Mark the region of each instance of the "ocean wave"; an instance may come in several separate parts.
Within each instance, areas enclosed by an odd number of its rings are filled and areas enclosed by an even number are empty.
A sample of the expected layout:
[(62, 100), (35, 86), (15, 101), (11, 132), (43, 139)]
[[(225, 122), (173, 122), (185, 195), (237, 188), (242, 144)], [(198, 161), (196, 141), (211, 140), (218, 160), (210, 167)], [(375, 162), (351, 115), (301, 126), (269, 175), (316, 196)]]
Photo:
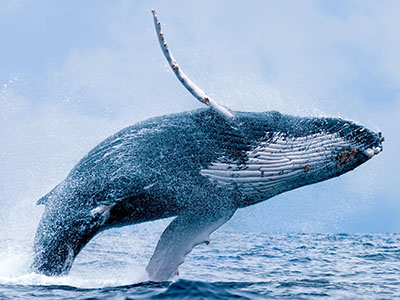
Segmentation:
[(365, 235), (359, 234), (342, 234), (337, 236), (329, 234), (243, 234), (224, 232), (217, 232), (209, 245), (199, 245), (188, 257), (180, 269), (180, 277), (173, 282), (147, 282), (144, 269), (152, 250), (151, 242), (146, 241), (147, 233), (114, 231), (100, 236), (93, 241), (81, 252), (69, 276), (49, 277), (32, 273), (29, 268), (31, 260), (31, 246), (27, 244), (15, 245), (21, 242), (17, 240), (0, 245), (0, 299), (203, 299), (316, 299), (328, 297), (334, 299), (370, 299), (383, 298), (390, 299), (398, 296), (400, 291), (400, 235), (390, 234)]

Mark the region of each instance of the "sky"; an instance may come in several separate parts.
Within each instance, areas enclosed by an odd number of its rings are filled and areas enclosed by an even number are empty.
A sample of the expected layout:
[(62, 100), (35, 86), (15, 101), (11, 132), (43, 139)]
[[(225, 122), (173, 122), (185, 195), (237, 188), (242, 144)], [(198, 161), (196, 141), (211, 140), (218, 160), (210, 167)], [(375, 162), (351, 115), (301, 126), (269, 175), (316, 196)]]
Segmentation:
[(236, 231), (277, 232), (396, 232), (400, 230), (399, 154), (400, 138), (400, 36), (399, 1), (231, 1), (101, 1), (56, 1), (0, 0), (0, 205), (0, 231), (3, 236), (17, 234), (33, 235), (43, 209), (34, 203), (66, 177), (70, 169), (92, 148), (108, 136), (127, 126), (150, 117), (191, 110), (202, 107), (180, 84), (170, 70), (160, 50), (154, 30), (151, 9), (157, 10), (169, 46), (184, 72), (219, 103), (234, 110), (247, 111), (262, 111), (277, 110), (283, 113), (302, 116), (338, 116), (355, 121), (375, 131), (382, 131), (385, 138), (384, 151), (373, 159), (350, 173), (334, 179), (288, 192), (251, 207), (239, 210), (224, 228)]

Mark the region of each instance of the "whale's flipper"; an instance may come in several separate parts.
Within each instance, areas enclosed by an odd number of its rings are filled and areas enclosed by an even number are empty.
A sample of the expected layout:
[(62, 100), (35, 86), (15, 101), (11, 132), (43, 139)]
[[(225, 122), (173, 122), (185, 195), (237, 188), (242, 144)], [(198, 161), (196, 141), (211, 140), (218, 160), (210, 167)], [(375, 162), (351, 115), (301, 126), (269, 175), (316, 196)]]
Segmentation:
[(224, 117), (228, 120), (232, 120), (233, 115), (231, 111), (220, 105), (209, 96), (201, 89), (196, 85), (183, 73), (181, 69), (178, 65), (169, 48), (165, 40), (164, 34), (161, 28), (161, 23), (159, 22), (157, 14), (155, 10), (152, 10), (154, 21), (155, 27), (160, 45), (163, 53), (168, 62), (178, 79), (191, 94), (201, 102), (206, 105), (211, 107), (218, 113)]
[(230, 219), (236, 209), (228, 209), (224, 211), (202, 213), (198, 214), (194, 212), (188, 214), (180, 215), (174, 219), (164, 231), (156, 247), (155, 251), (146, 268), (150, 280), (157, 281), (165, 281), (172, 277), (177, 272), (178, 266), (183, 263), (186, 255), (192, 251), (193, 247), (204, 242), (208, 242), (210, 234), (221, 226)]

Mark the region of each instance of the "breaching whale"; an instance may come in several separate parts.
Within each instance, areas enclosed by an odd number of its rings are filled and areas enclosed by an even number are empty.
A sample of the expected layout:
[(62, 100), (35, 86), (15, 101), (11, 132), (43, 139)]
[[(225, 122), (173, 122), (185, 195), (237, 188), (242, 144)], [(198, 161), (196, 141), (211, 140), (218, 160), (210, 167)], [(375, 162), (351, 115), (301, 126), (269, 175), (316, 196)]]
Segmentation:
[(237, 209), (258, 203), (286, 191), (332, 178), (352, 170), (382, 151), (382, 136), (352, 122), (337, 118), (319, 118), (288, 116), (275, 111), (258, 113), (232, 111), (223, 107), (209, 97), (186, 76), (177, 64), (166, 43), (155, 11), (153, 11), (154, 22), (162, 50), (176, 76), (192, 94), (209, 108), (153, 118), (124, 129), (105, 140), (88, 153), (70, 172), (66, 179), (38, 201), (45, 209), (36, 233), (32, 269), (36, 272), (48, 275), (60, 275), (68, 273), (76, 256), (92, 237), (105, 229), (171, 217), (176, 217), (163, 232), (152, 257), (146, 268), (150, 280), (161, 281), (172, 277), (194, 246), (204, 242), (208, 243), (210, 234), (230, 219)]

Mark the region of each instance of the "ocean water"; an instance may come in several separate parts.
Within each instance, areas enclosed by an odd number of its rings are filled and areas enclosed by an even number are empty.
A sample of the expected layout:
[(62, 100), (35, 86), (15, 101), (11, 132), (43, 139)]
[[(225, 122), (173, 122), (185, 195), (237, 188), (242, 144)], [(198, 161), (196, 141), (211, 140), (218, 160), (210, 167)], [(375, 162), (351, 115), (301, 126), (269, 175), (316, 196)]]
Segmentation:
[(31, 260), (31, 241), (9, 238), (0, 245), (0, 299), (200, 299), (389, 299), (400, 298), (400, 235), (394, 234), (298, 234), (233, 233), (222, 230), (213, 234), (210, 245), (199, 245), (186, 257), (186, 261), (180, 268), (180, 276), (169, 282), (156, 283), (146, 281), (144, 269), (160, 233), (140, 228), (131, 227), (103, 232), (90, 242), (77, 258), (69, 275), (61, 277), (48, 277), (31, 273), (28, 268)]

